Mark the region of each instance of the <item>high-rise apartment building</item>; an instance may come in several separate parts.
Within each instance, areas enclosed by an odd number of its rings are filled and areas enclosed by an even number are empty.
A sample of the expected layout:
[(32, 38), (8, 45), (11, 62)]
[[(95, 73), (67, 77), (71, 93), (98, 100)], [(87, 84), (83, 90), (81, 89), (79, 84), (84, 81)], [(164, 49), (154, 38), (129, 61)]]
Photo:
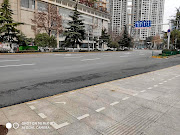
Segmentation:
[(126, 25), (128, 20), (127, 17), (127, 0), (111, 0), (110, 3), (110, 7), (111, 23), (110, 30), (112, 31), (113, 35), (119, 35), (121, 32), (124, 26), (125, 25)]
[(164, 0), (133, 0), (133, 8), (132, 13), (133, 11), (133, 19), (134, 25), (136, 21), (151, 20), (151, 24), (152, 26), (148, 29), (132, 29), (133, 31), (133, 35), (136, 40), (145, 40), (147, 37), (159, 35), (161, 34), (163, 25), (162, 26), (163, 21), (164, 7)]
[[(163, 17), (164, 11), (164, 0), (112, 0), (110, 3), (111, 24), (111, 29), (114, 34), (119, 35), (122, 31), (125, 25), (127, 26), (129, 33), (135, 40), (144, 40), (148, 37), (151, 36), (160, 35), (162, 30)], [(136, 21), (142, 21), (144, 20), (151, 20), (152, 24), (151, 28), (147, 29), (135, 29), (135, 27), (134, 26)]]

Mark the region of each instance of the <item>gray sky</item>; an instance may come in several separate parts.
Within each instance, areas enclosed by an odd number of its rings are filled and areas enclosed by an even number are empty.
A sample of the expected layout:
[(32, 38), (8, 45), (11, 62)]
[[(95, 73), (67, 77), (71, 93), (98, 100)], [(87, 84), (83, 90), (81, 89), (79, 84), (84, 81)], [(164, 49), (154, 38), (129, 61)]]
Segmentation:
[[(164, 15), (164, 23), (168, 23), (169, 22), (168, 19), (172, 18), (169, 16), (174, 16), (176, 12), (176, 6), (177, 8), (180, 7), (180, 0), (165, 0), (165, 4)], [(166, 31), (168, 31), (166, 30), (170, 27), (168, 26), (164, 26), (163, 30)]]

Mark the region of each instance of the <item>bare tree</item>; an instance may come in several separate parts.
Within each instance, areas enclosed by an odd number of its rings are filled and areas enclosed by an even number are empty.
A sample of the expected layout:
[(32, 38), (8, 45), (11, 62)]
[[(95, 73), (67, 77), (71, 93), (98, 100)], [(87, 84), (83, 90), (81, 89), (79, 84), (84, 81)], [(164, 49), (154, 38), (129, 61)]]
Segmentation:
[(36, 34), (41, 32), (42, 31), (46, 31), (46, 32), (50, 37), (53, 30), (54, 32), (55, 30), (56, 34), (63, 32), (62, 31), (62, 17), (59, 15), (57, 6), (51, 4), (47, 4), (45, 8), (48, 10), (44, 11), (36, 11), (34, 15), (34, 19), (31, 21), (34, 23), (34, 27), (33, 28)]

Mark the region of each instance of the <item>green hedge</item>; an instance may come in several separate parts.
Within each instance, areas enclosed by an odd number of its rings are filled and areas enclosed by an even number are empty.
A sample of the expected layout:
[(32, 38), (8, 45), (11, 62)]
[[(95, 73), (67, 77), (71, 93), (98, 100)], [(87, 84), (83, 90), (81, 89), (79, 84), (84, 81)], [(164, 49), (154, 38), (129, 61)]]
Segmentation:
[(28, 50), (38, 51), (38, 46), (20, 46), (19, 49), (19, 51), (23, 51)]
[(180, 53), (176, 50), (171, 50), (165, 49), (167, 50), (163, 50), (162, 53), (162, 54), (170, 56), (171, 55), (176, 55)]

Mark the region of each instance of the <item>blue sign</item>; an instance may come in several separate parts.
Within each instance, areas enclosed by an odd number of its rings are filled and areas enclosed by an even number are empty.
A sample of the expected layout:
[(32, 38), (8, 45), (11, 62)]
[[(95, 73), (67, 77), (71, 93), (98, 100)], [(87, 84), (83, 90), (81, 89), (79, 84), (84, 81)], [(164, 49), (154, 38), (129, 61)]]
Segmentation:
[(172, 30), (168, 29), (168, 33), (172, 32), (170, 31)]
[(136, 21), (135, 24), (135, 28), (147, 28), (151, 27), (151, 21), (149, 20), (147, 21)]

